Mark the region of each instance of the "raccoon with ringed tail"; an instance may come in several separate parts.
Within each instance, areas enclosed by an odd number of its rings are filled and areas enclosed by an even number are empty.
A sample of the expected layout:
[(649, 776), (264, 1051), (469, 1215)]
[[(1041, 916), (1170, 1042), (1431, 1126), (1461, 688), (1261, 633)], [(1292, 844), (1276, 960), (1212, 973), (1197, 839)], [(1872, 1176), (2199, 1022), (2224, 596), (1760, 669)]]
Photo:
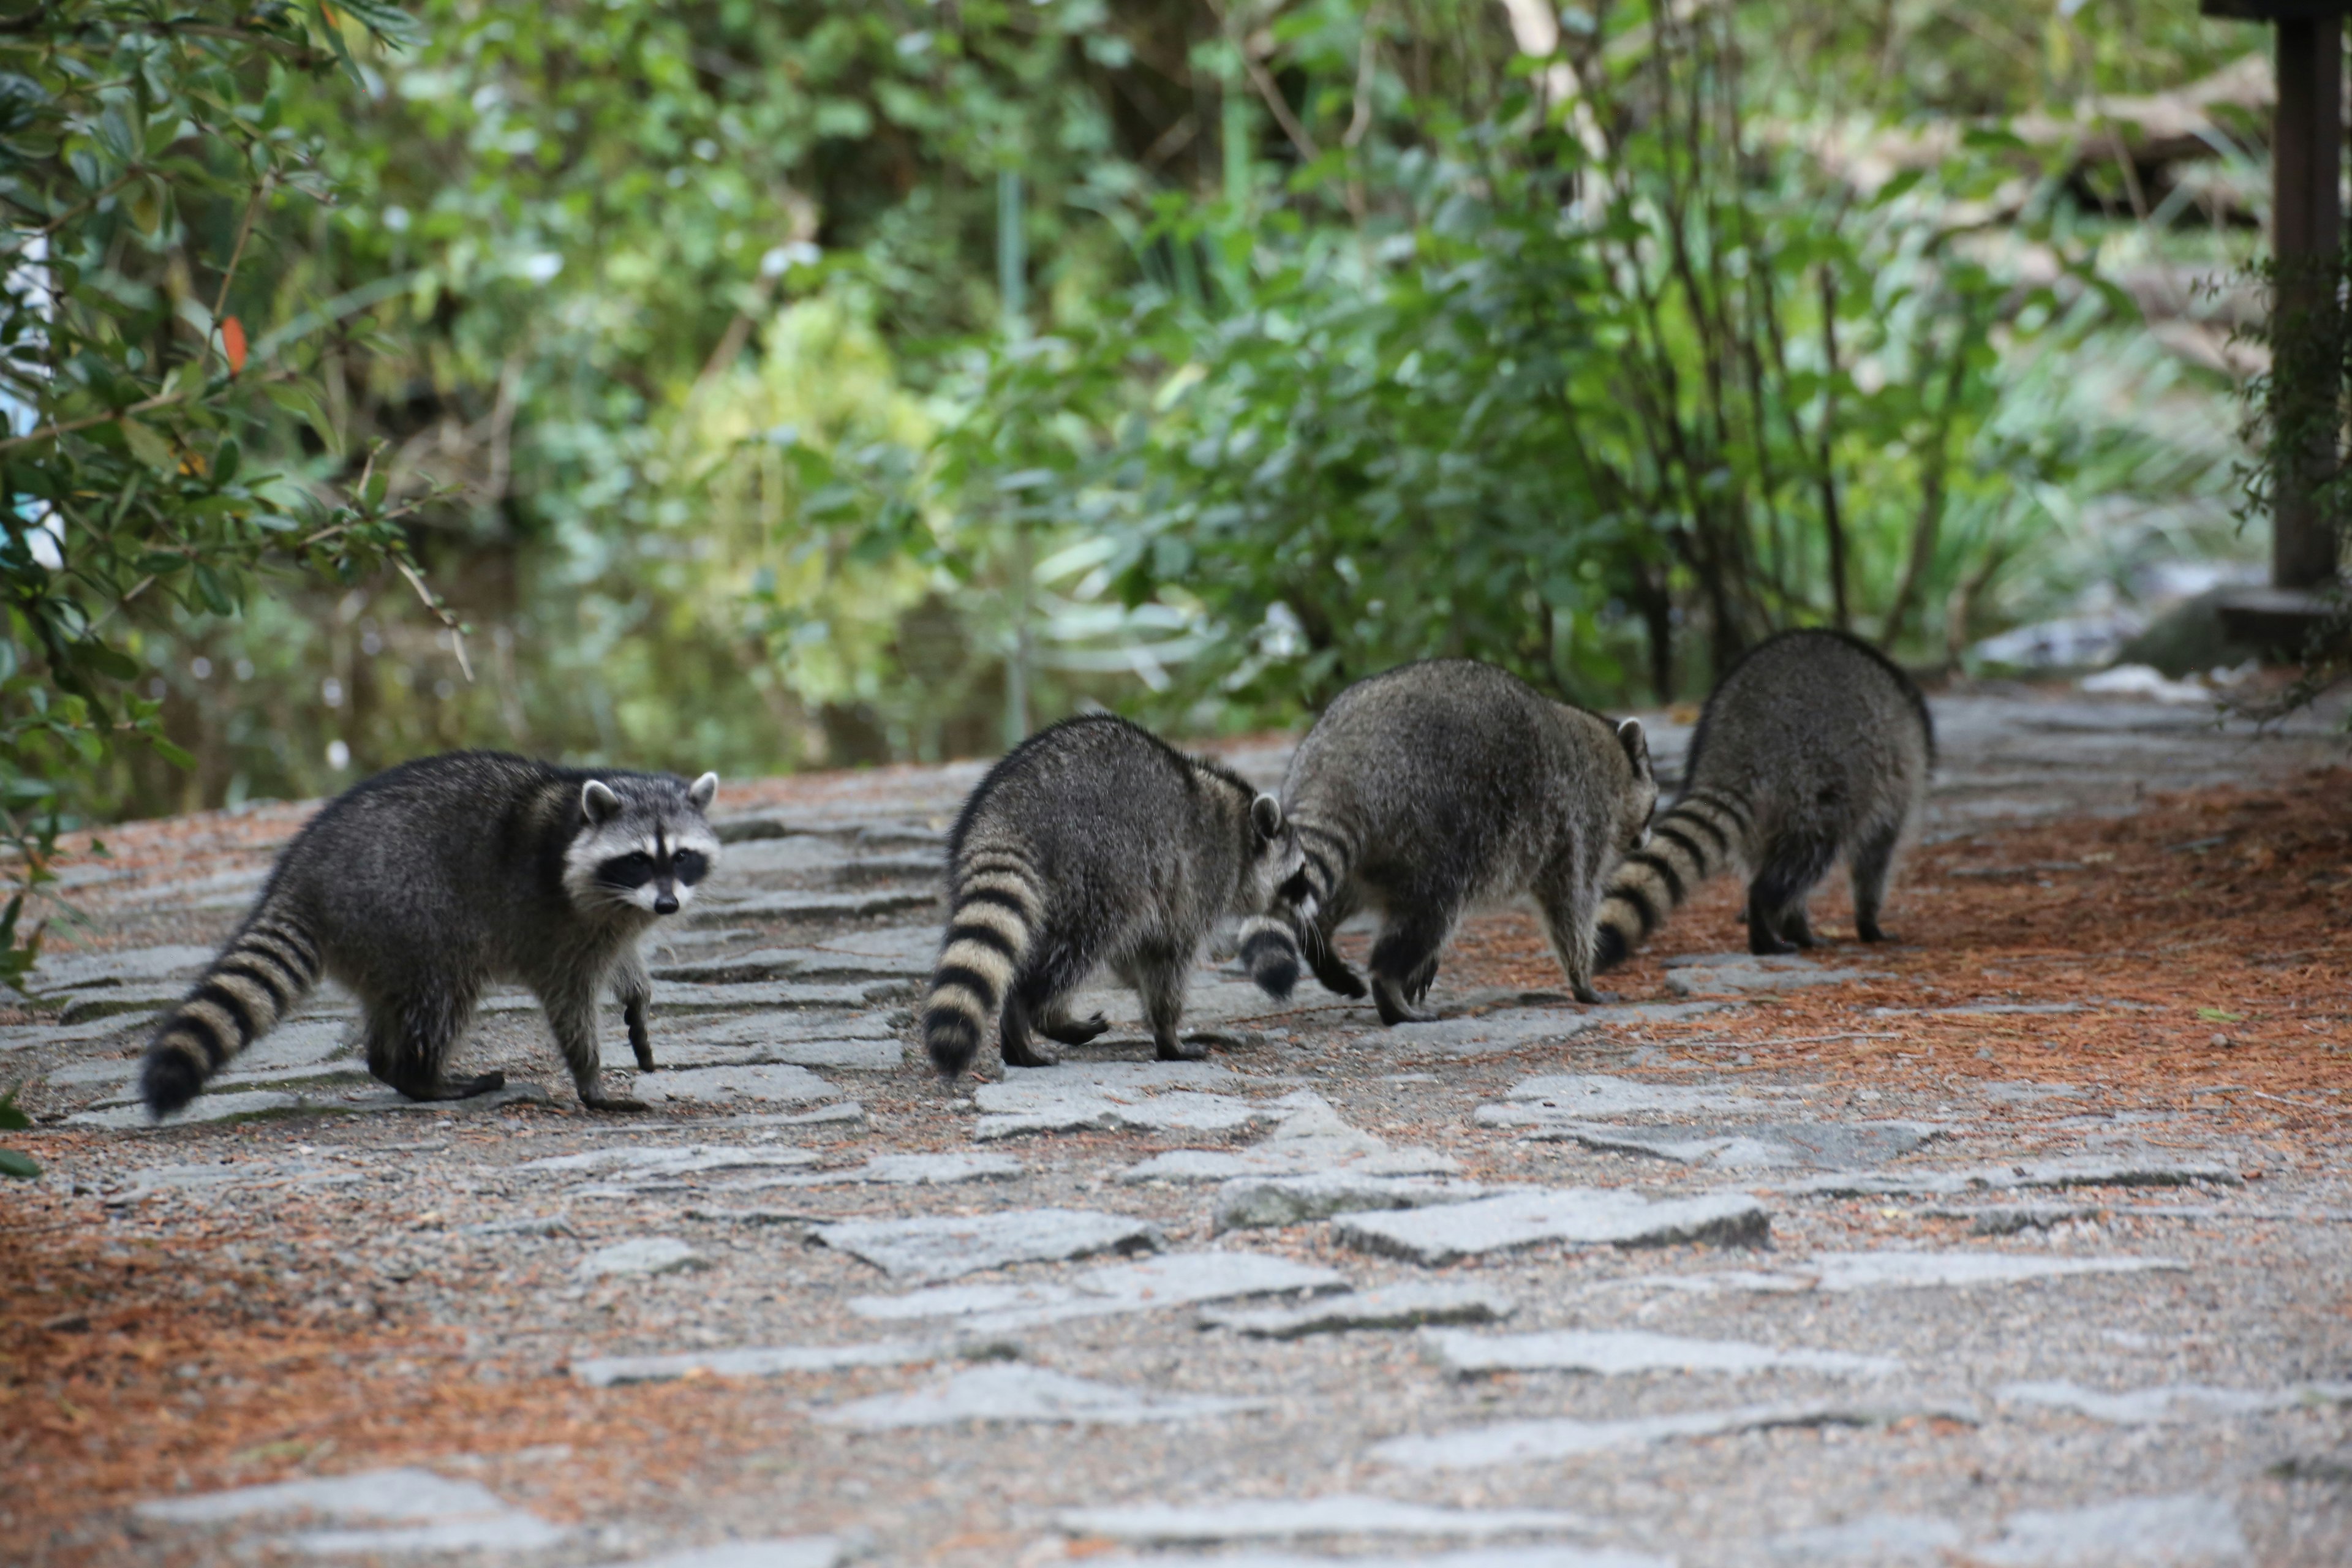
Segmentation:
[(1050, 1067), (1059, 1057), (1035, 1039), (1082, 1045), (1108, 1028), (1104, 1017), (1072, 1018), (1067, 997), (1094, 970), (1106, 969), (1137, 990), (1160, 1060), (1200, 1059), (1208, 1052), (1179, 1033), (1189, 973), (1218, 918), (1253, 913), (1300, 862), (1279, 805), (1218, 762), (1185, 754), (1139, 726), (1106, 713), (1067, 719), (1032, 736), (994, 765), (967, 800), (948, 838), (949, 919), (921, 1022), (927, 1047), (938, 1071), (952, 1079), (972, 1063), (993, 1021), (1007, 1066)]
[(211, 967), (154, 1032), (142, 1065), (142, 1098), (158, 1119), (184, 1107), (236, 1055), (291, 1013), (323, 976), (332, 975), (361, 1000), (369, 1071), (412, 1100), (459, 1100), (504, 1087), (499, 1071), (452, 1079), (446, 1070), (486, 985), (496, 980), (520, 982), (538, 994), (584, 1105), (604, 1110), (643, 1110), (641, 1103), (601, 1091), (596, 1007), (608, 986), (620, 1003), (639, 1069), (655, 1068), (646, 1016), (651, 989), (636, 944), (655, 919), (682, 910), (718, 859), (719, 844), (706, 817), (718, 777), (578, 770), (496, 752), (461, 752), (408, 762), (365, 780), (325, 805), (281, 852), (257, 900)]
[(1283, 785), (1282, 808), (1299, 841), (1303, 865), (1243, 931), (1243, 960), (1260, 986), (1277, 998), (1289, 995), (1303, 963), (1331, 991), (1360, 998), (1367, 985), (1331, 949), (1331, 932), (1360, 908), (1383, 916), (1370, 958), (1370, 991), (1384, 1024), (1428, 1019), (1421, 1005), (1435, 976), (1440, 952), (1468, 909), (1531, 895), (1575, 996), (1592, 1003), (1591, 931), (1602, 888), (1622, 854), (1642, 845), (1656, 793), (1643, 727), (1549, 700), (1511, 674), (1473, 660), (1443, 659), (1412, 664), (1359, 681), (1340, 693), (1297, 748)]
[(1805, 905), (1811, 891), (1842, 854), (1849, 865), (1856, 932), (1864, 942), (1885, 940), (1879, 921), (1895, 853), (1924, 795), (1935, 752), (1932, 720), (1917, 685), (1874, 647), (1843, 633), (1801, 629), (1776, 636), (1752, 648), (1711, 693), (1692, 737), (1683, 795), (1654, 826), (1652, 845), (1620, 867), (1599, 919), (1598, 956), (1602, 969), (1620, 962), (1657, 930), (1701, 882), (1727, 865), (1744, 866), (1751, 877), (1744, 914), (1751, 953), (1783, 953), (1815, 944)]

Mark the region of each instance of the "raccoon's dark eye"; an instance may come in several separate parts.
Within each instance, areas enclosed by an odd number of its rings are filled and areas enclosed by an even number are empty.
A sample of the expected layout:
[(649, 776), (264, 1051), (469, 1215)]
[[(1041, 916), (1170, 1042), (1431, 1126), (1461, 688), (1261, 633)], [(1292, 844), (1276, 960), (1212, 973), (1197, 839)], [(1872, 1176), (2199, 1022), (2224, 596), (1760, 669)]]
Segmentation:
[(598, 869), (598, 879), (608, 885), (623, 888), (633, 888), (642, 886), (653, 878), (655, 870), (653, 858), (642, 852), (634, 852), (604, 862)]
[(677, 880), (689, 886), (698, 883), (709, 871), (708, 858), (701, 852), (691, 850), (680, 850), (673, 858), (673, 872)]

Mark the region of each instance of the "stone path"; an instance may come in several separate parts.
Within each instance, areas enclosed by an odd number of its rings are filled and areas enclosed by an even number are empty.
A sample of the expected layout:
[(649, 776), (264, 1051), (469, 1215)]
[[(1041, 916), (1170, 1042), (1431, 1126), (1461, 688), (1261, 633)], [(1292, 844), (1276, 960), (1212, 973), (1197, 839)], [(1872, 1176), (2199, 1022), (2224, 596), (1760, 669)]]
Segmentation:
[[(2009, 691), (1937, 700), (1945, 765), (1889, 922), (1908, 943), (1761, 960), (1727, 950), (1736, 889), (1712, 889), (1591, 1009), (1569, 1003), (1530, 921), (1483, 916), (1444, 962), (1436, 1022), (1394, 1029), (1312, 987), (1277, 1006), (1218, 955), (1198, 975), (1187, 1020), (1212, 1060), (1157, 1063), (1130, 994), (1092, 995), (1116, 1026), (1062, 1067), (940, 1085), (919, 1068), (911, 1009), (935, 947), (940, 834), (979, 765), (756, 784), (726, 796), (727, 859), (693, 922), (658, 932), (650, 1114), (582, 1113), (527, 996), (494, 997), (467, 1051), (514, 1088), (460, 1106), (404, 1107), (356, 1061), (350, 998), (324, 993), (169, 1128), (147, 1129), (131, 1093), (142, 1025), (204, 962), (300, 814), (286, 807), (117, 836), (119, 860), (76, 868), (92, 939), (40, 966), (41, 1016), (0, 1026), (0, 1089), (21, 1080), (44, 1180), (0, 1191), (13, 1295), (0, 1300), (0, 1535), (29, 1563), (299, 1562), (816, 1568), (856, 1563), (1648, 1568), (1756, 1563), (2333, 1563), (2352, 1560), (2351, 1006), (2334, 928), (2263, 924), (2340, 902), (2344, 858), (2278, 861), (2298, 879), (2237, 926), (2198, 925), (2235, 867), (2271, 853), (2262, 807), (2148, 806), (2150, 792), (2300, 779), (2338, 753), (2309, 727), (2258, 741), (2177, 709)], [(2116, 911), (2160, 887), (2183, 934)], [(1279, 745), (1234, 753), (1253, 777), (1279, 776)], [(1688, 732), (1662, 720), (1652, 743), (1671, 772)], [(2220, 951), (2227, 981), (2181, 978)], [(632, 1068), (614, 1019), (605, 1064)]]

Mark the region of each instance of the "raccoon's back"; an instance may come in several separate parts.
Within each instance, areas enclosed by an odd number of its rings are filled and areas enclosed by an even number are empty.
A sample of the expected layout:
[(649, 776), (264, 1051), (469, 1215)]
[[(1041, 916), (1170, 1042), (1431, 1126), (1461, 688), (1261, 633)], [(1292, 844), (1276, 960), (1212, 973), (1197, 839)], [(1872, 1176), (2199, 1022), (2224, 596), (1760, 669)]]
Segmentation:
[(1190, 856), (1211, 847), (1191, 843), (1199, 829), (1201, 787), (1189, 760), (1141, 728), (1108, 715), (1086, 715), (1043, 730), (1001, 761), (969, 798), (949, 837), (950, 879), (960, 879), (965, 868), (1003, 850), (1017, 853), (1034, 871), (1048, 897), (1090, 903), (1145, 897)]
[(1840, 633), (1807, 630), (1780, 634), (1754, 648), (1712, 693), (1693, 738), (1687, 772), (1689, 788), (1728, 791), (1765, 819), (1826, 814), (1856, 819), (1907, 811), (1923, 794), (1935, 752), (1932, 722), (1924, 697), (1910, 678), (1871, 646)]

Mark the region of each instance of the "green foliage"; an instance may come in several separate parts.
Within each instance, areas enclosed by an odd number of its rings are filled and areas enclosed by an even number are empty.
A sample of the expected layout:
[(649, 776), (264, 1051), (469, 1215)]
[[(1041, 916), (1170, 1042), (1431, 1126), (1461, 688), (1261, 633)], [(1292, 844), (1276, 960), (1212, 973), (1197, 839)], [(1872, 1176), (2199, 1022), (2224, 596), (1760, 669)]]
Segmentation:
[[(40, 1173), (40, 1166), (30, 1158), (16, 1151), (0, 1148), (0, 1175), (19, 1179), (36, 1179)], [(15, 1103), (16, 1089), (12, 1088), (5, 1094), (0, 1094), (0, 1131), (23, 1131), (30, 1126), (30, 1121)]]
[[(320, 395), (304, 369), (304, 338), (318, 323), (295, 321), (255, 333), (237, 312), (239, 270), (263, 219), (326, 194), (314, 143), (285, 124), (284, 99), (291, 82), (351, 58), (341, 28), (315, 7), (195, 5), (167, 14), (147, 5), (85, 0), (45, 6), (0, 31), (0, 193), (10, 216), (1, 243), (0, 392), (11, 418), (0, 446), (0, 574), (7, 620), (0, 640), (0, 838), (14, 853), (18, 889), (0, 927), (12, 952), (0, 977), (17, 984), (39, 944), (41, 923), (22, 927), (27, 900), (47, 884), (60, 817), (89, 805), (88, 782), (138, 748), (182, 764), (188, 757), (163, 734), (156, 697), (137, 692), (142, 631), (182, 616), (229, 617), (259, 591), (259, 574), (283, 567), (346, 582), (404, 559), (401, 514), (371, 461), (347, 488), (302, 480), (243, 455), (273, 401), (309, 407)], [(371, 38), (407, 36), (397, 11), (369, 4), (345, 9)]]

